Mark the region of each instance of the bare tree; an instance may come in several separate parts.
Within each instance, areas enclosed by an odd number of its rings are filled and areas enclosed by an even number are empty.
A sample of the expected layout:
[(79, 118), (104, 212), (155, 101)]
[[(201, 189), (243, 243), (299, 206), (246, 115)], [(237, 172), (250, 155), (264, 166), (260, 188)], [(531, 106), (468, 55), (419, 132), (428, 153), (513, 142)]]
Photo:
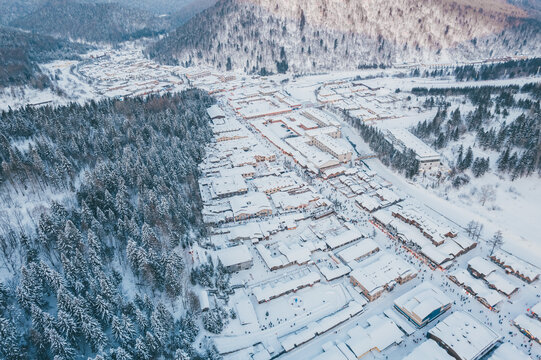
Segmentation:
[(492, 250), (491, 248), (490, 256), (492, 256), (494, 251), (496, 247), (500, 247), (503, 243), (503, 236), (501, 231), (499, 229), (488, 242), (488, 243), (492, 245)]
[(465, 230), (468, 235), (474, 240), (478, 240), (481, 235), (484, 226), (480, 223), (472, 220), (466, 226)]
[(472, 238), (476, 240), (480, 240), (479, 239), (482, 233), (484, 226), (483, 224), (477, 223), (477, 227), (476, 227), (474, 232), (473, 233)]
[(480, 202), (483, 207), (487, 201), (495, 201), (496, 199), (496, 193), (494, 187), (490, 185), (483, 185), (480, 189), (478, 194), (479, 202)]

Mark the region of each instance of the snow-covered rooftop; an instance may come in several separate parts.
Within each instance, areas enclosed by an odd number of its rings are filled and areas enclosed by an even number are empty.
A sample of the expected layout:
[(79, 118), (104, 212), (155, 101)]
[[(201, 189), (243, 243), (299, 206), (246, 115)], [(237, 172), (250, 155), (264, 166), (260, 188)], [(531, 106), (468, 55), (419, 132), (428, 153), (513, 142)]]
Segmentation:
[(256, 192), (252, 192), (245, 195), (236, 196), (229, 199), (230, 206), (234, 216), (245, 215), (254, 215), (262, 211), (272, 211), (271, 205), (267, 197), (264, 193)]
[(431, 314), (440, 309), (443, 309), (451, 305), (452, 300), (438, 288), (429, 282), (423, 282), (418, 286), (394, 300), (395, 306), (402, 310), (406, 314), (412, 318), (420, 326)]
[(253, 293), (259, 303), (267, 301), (286, 294), (292, 291), (295, 291), (304, 287), (313, 285), (321, 280), (320, 275), (316, 272), (308, 272), (308, 273), (297, 278), (292, 279), (288, 281), (269, 284), (264, 285), (253, 288)]
[(234, 174), (236, 175), (230, 176), (215, 177), (211, 179), (211, 192), (213, 198), (218, 198), (227, 196), (231, 194), (239, 193), (247, 191), (248, 187), (243, 177), (239, 174)]
[(375, 350), (379, 352), (383, 351), (392, 345), (401, 343), (404, 335), (402, 331), (398, 328), (394, 322), (387, 318), (377, 316), (373, 316), (368, 321), (370, 326), (366, 328), (362, 328), (361, 326), (357, 326), (347, 332), (350, 337), (346, 344), (359, 359), (369, 352)]
[(237, 246), (225, 248), (218, 251), (217, 255), (222, 264), (227, 268), (228, 267), (237, 265), (252, 261), (253, 259), (252, 255), (247, 245), (242, 244)]
[(467, 313), (461, 311), (457, 311), (441, 321), (429, 331), (429, 336), (433, 337), (437, 341), (442, 343), (447, 346), (455, 352), (460, 360), (474, 360), (478, 359), (489, 351), (501, 338), (498, 334)]
[(516, 325), (518, 327), (528, 332), (532, 338), (541, 339), (541, 321), (538, 320), (525, 315), (526, 314), (520, 314), (513, 321)]
[(510, 360), (508, 359), (517, 360), (530, 360), (532, 359), (517, 348), (517, 347), (510, 343), (507, 342), (500, 345), (492, 354), (487, 360)]
[(388, 130), (391, 136), (397, 140), (402, 143), (405, 148), (413, 150), (418, 157), (419, 161), (438, 161), (440, 158), (440, 154), (438, 153), (425, 143), (407, 130), (402, 128), (395, 128)]
[(207, 112), (210, 118), (213, 119), (217, 118), (221, 118), (225, 117), (225, 113), (223, 111), (217, 104), (213, 105), (209, 108), (208, 107)]
[(360, 258), (364, 257), (371, 253), (379, 250), (379, 246), (373, 239), (367, 238), (341, 251), (337, 254), (344, 262), (348, 263)]
[(378, 291), (390, 283), (400, 278), (405, 278), (417, 273), (414, 267), (398, 256), (388, 253), (383, 253), (377, 260), (363, 267), (357, 268), (350, 273), (350, 277), (354, 278), (359, 283), (371, 294)]
[(329, 248), (334, 249), (336, 248), (354, 241), (359, 239), (364, 236), (357, 227), (350, 223), (346, 223), (347, 230), (341, 233), (334, 235), (330, 235), (325, 238), (325, 241)]
[(472, 268), (475, 271), (485, 277), (489, 275), (498, 270), (498, 266), (491, 262), (479, 256), (477, 256), (473, 258), (468, 262), (468, 266)]
[(415, 348), (410, 354), (406, 356), (403, 360), (454, 360), (455, 358), (451, 356), (432, 339), (428, 339)]

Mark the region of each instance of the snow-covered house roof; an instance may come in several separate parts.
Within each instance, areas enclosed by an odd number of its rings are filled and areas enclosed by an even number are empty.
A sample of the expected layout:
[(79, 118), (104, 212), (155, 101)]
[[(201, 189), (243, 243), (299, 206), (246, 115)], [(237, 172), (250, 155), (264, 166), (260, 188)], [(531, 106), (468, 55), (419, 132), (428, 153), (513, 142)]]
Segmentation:
[(310, 272), (306, 274), (297, 278), (295, 278), (285, 282), (281, 282), (273, 284), (268, 284), (260, 286), (253, 288), (253, 293), (259, 303), (270, 300), (275, 298), (286, 294), (292, 291), (295, 291), (304, 287), (313, 285), (321, 280), (320, 275), (316, 272)]
[(315, 121), (322, 126), (329, 126), (340, 127), (341, 125), (339, 121), (332, 115), (325, 111), (315, 108), (310, 108), (303, 110), (302, 115), (310, 119)]
[(217, 104), (213, 105), (209, 108), (208, 107), (207, 112), (210, 118), (213, 119), (219, 118), (223, 118), (225, 117), (225, 113), (223, 111)]
[(389, 129), (388, 133), (393, 140), (394, 143), (399, 142), (402, 146), (415, 152), (419, 161), (440, 161), (440, 154), (438, 153), (425, 143), (407, 130), (402, 128), (396, 128), (394, 129)]
[(357, 326), (347, 332), (350, 337), (346, 344), (359, 359), (369, 352), (374, 350), (379, 352), (383, 351), (393, 344), (398, 344), (402, 342), (403, 332), (398, 328), (394, 322), (386, 318), (374, 316), (368, 320), (371, 326), (364, 328)]
[(366, 194), (361, 194), (355, 198), (355, 202), (360, 206), (370, 212), (377, 210), (382, 207), (381, 206), (381, 202), (377, 198), (370, 196)]
[(348, 263), (365, 256), (371, 253), (379, 250), (379, 246), (373, 239), (367, 238), (345, 249), (340, 251), (337, 255), (346, 263)]
[(253, 257), (247, 245), (242, 244), (237, 246), (225, 248), (217, 251), (217, 255), (222, 264), (227, 268), (233, 266), (253, 261)]
[(429, 339), (424, 342), (415, 348), (410, 354), (406, 356), (403, 360), (452, 360), (456, 359), (451, 356), (432, 339)]
[(498, 334), (470, 315), (461, 311), (457, 311), (438, 323), (436, 326), (429, 330), (429, 336), (433, 338), (442, 345), (449, 348), (453, 352), (454, 352), (459, 360), (477, 360), (490, 351), (491, 348), (502, 338)]
[(477, 256), (468, 261), (468, 266), (473, 270), (478, 273), (483, 277), (485, 277), (489, 275), (498, 270), (498, 266), (493, 263), (479, 256)]
[(364, 236), (357, 227), (350, 223), (346, 223), (345, 226), (348, 227), (348, 230), (335, 235), (326, 236), (325, 241), (329, 248), (334, 249), (336, 248), (354, 241), (359, 239)]
[(485, 278), (485, 281), (493, 288), (503, 293), (508, 296), (514, 293), (518, 288), (515, 284), (510, 281), (505, 277), (499, 274), (500, 273), (493, 272)]
[(245, 195), (237, 196), (230, 198), (229, 202), (234, 216), (236, 217), (240, 215), (252, 216), (262, 211), (272, 211), (271, 205), (267, 197), (264, 193), (257, 192), (253, 192)]
[(533, 281), (539, 277), (541, 270), (538, 268), (520, 259), (515, 256), (500, 249), (499, 249), (494, 252), (492, 258), (494, 259), (505, 267), (509, 269), (513, 272), (522, 277), (528, 279), (529, 282)]
[(394, 305), (419, 325), (423, 324), (431, 314), (439, 310), (442, 310), (450, 307), (451, 301), (449, 297), (444, 294), (441, 290), (429, 282), (423, 282), (418, 286), (394, 300)]
[(326, 134), (315, 135), (315, 139), (332, 154), (336, 156), (346, 155), (352, 152), (344, 146), (336, 139)]
[(235, 308), (237, 312), (239, 320), (242, 325), (252, 324), (259, 325), (259, 323), (252, 303), (248, 297), (243, 297), (235, 303)]
[(255, 168), (251, 165), (244, 165), (242, 166), (235, 167), (229, 168), (224, 168), (220, 169), (220, 174), (222, 177), (229, 176), (233, 176), (240, 175), (244, 177), (254, 176), (252, 175), (255, 174)]
[(211, 194), (213, 198), (218, 198), (227, 196), (233, 194), (244, 192), (248, 190), (247, 184), (241, 174), (237, 174), (232, 176), (227, 176), (215, 177), (211, 179)]
[(511, 359), (516, 360), (531, 360), (531, 358), (525, 354), (512, 344), (507, 342), (500, 345), (492, 354), (487, 360), (507, 360)]
[(430, 244), (432, 243), (424, 245), (421, 249), (421, 253), (424, 255), (434, 263), (438, 265), (440, 265), (452, 259), (452, 256), (444, 252), (440, 251), (440, 249), (432, 244)]
[(208, 294), (206, 290), (201, 290), (200, 294), (199, 292), (200, 309), (203, 310), (208, 310), (210, 306), (210, 303)]
[(513, 321), (516, 326), (528, 332), (530, 336), (535, 339), (541, 339), (541, 321), (534, 319), (523, 314), (518, 315)]
[(291, 176), (276, 176), (272, 175), (270, 176), (260, 177), (253, 180), (252, 183), (254, 184), (258, 191), (263, 192), (273, 192), (282, 189), (290, 188), (298, 186), (297, 181)]
[(400, 257), (388, 253), (384, 253), (375, 261), (370, 264), (360, 268), (357, 268), (350, 273), (350, 277), (354, 278), (361, 285), (371, 294), (375, 293), (390, 283), (401, 278), (405, 278), (417, 273), (416, 269)]

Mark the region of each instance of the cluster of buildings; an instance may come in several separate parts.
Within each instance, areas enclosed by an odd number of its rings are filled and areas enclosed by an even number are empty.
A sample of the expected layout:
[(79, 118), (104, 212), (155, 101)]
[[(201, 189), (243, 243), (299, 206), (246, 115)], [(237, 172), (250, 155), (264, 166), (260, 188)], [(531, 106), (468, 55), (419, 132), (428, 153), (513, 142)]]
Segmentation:
[(474, 297), (481, 303), (489, 309), (496, 312), (500, 311), (497, 305), (510, 298), (519, 291), (519, 287), (514, 279), (510, 278), (507, 274), (513, 274), (529, 284), (539, 276), (539, 270), (534, 266), (498, 248), (490, 258), (490, 260), (479, 256), (474, 257), (468, 261), (466, 269), (459, 268), (450, 273), (448, 277), (451, 281), (465, 289), (467, 293)]
[(404, 199), (402, 195), (398, 193), (396, 189), (392, 187), (392, 184), (378, 176), (375, 172), (363, 167), (354, 166), (347, 169), (342, 173), (327, 181), (327, 183), (335, 189), (339, 193), (349, 199), (352, 199), (359, 208), (370, 213), (375, 211), (398, 203)]
[(75, 66), (75, 74), (86, 82), (90, 82), (99, 95), (115, 98), (122, 98), (134, 96), (154, 94), (184, 90), (187, 84), (183, 68), (178, 66), (170, 66), (158, 64), (150, 60), (142, 58), (138, 50), (127, 46), (119, 49), (110, 49), (96, 56), (92, 55)]
[[(258, 338), (252, 342), (239, 337), (237, 341), (259, 349), (258, 353), (274, 356), (278, 353), (291, 351), (362, 312), (367, 301), (374, 301), (386, 291), (390, 291), (416, 277), (418, 271), (405, 260), (385, 250), (359, 226), (334, 213), (334, 205), (297, 173), (285, 167), (289, 154), (281, 154), (272, 134), (286, 145), (300, 139), (314, 152), (319, 152), (332, 159), (333, 167), (344, 167), (338, 176), (324, 181), (342, 182), (358, 196), (365, 194), (377, 197), (384, 207), (402, 200), (385, 181), (367, 169), (350, 166), (352, 151), (343, 158), (336, 148), (343, 144), (330, 142), (341, 140), (340, 124), (332, 114), (314, 108), (296, 111), (279, 121), (270, 120), (272, 115), (259, 119), (246, 119), (220, 102), (208, 109), (215, 141), (208, 145), (205, 160), (199, 165), (203, 175), (199, 183), (204, 220), (209, 226), (208, 246), (214, 248), (212, 258), (219, 262), (241, 282), (241, 288), (233, 294), (241, 330), (262, 333), (282, 322), (291, 324), (262, 344)], [(394, 344), (399, 344), (406, 335), (397, 323), (406, 321), (380, 314), (369, 321), (367, 326), (359, 326), (350, 332), (350, 339), (337, 346), (359, 356), (375, 351), (383, 351)], [(216, 339), (218, 350), (224, 354), (239, 351), (244, 346)], [(193, 251), (194, 262), (207, 262), (206, 249), (198, 248)], [(271, 134), (253, 124), (276, 127)], [(325, 180), (323, 171), (312, 172), (306, 167), (308, 172)], [(312, 326), (301, 326), (303, 316), (310, 319)], [(208, 293), (201, 303), (213, 307)], [(394, 334), (394, 340), (388, 341), (384, 334)], [(338, 297), (331, 302), (326, 296)], [(313, 314), (310, 309), (323, 309)], [(362, 343), (358, 341), (370, 334)]]
[(422, 258), (433, 267), (444, 269), (450, 267), (457, 257), (470, 251), (476, 247), (477, 243), (463, 234), (459, 234), (457, 230), (451, 227), (434, 213), (429, 214), (427, 209), (411, 206), (404, 206), (396, 205), (388, 208), (376, 211), (372, 214), (374, 223), (388, 231), (392, 236), (406, 245), (417, 256)]
[(350, 115), (365, 121), (374, 121), (388, 119), (397, 117), (397, 107), (403, 99), (400, 95), (391, 93), (385, 89), (370, 87), (359, 80), (349, 81), (345, 80), (324, 83), (317, 93), (317, 101), (321, 104), (331, 106), (339, 110), (348, 111)]
[[(321, 349), (314, 359), (366, 359), (383, 356), (411, 359), (480, 359), (489, 354), (495, 360), (510, 350), (499, 345), (502, 339), (497, 333), (468, 313), (452, 309), (457, 304), (443, 288), (425, 279), (428, 274), (418, 271), (421, 263), (436, 271), (443, 271), (460, 262), (459, 257), (475, 249), (477, 244), (440, 216), (411, 202), (394, 186), (362, 163), (354, 164), (354, 149), (344, 137), (340, 120), (330, 112), (294, 102), (275, 84), (266, 80), (255, 86), (249, 79), (221, 79), (208, 72), (193, 72), (189, 81), (214, 90), (219, 102), (208, 110), (215, 141), (208, 145), (205, 158), (201, 165), (200, 193), (203, 204), (203, 216), (208, 228), (208, 242), (194, 245), (192, 254), (195, 265), (208, 261), (209, 256), (232, 274), (232, 286), (229, 301), (219, 298), (212, 292), (206, 292), (201, 302), (205, 308), (223, 306), (237, 313), (224, 332), (213, 339), (219, 352), (227, 359), (269, 359), (283, 356), (293, 358), (307, 349), (306, 344), (314, 344)], [(536, 279), (532, 270), (496, 252), (500, 262), (488, 262), (492, 267), (474, 257), (469, 261), (467, 269), (460, 269), (441, 275), (444, 280), (456, 274), (463, 282), (461, 286), (485, 305), (495, 309), (496, 303), (515, 294), (517, 289), (500, 268), (528, 279)], [(529, 313), (513, 322), (524, 334), (537, 334)], [(390, 242), (383, 247), (372, 225), (387, 234)], [(410, 348), (415, 334), (426, 333), (427, 339)], [(367, 306), (375, 310), (364, 316)], [(393, 245), (406, 251), (389, 250)], [(390, 302), (384, 299), (398, 293)], [(408, 342), (407, 352), (401, 345)]]
[(490, 256), (491, 260), (498, 265), (503, 268), (506, 272), (514, 275), (527, 283), (531, 283), (539, 279), (540, 273), (539, 268), (501, 249), (498, 249)]
[(353, 150), (350, 144), (341, 137), (341, 125), (333, 115), (325, 111), (314, 108), (310, 108), (279, 116), (271, 116), (263, 118), (258, 117), (250, 120), (250, 125), (279, 150), (290, 158), (302, 168), (326, 178), (345, 172), (344, 164), (351, 162), (353, 155)]
[(242, 123), (233, 116), (227, 115), (219, 105), (213, 105), (208, 111), (215, 140), (207, 148), (205, 161), (199, 166), (205, 175), (200, 182), (200, 193), (204, 204), (203, 215), (206, 223), (213, 224), (240, 222), (250, 219), (262, 219), (272, 215), (289, 213), (297, 211), (309, 212), (323, 207), (327, 207), (331, 204), (319, 194), (295, 173), (287, 170), (282, 163), (276, 162), (276, 154)]

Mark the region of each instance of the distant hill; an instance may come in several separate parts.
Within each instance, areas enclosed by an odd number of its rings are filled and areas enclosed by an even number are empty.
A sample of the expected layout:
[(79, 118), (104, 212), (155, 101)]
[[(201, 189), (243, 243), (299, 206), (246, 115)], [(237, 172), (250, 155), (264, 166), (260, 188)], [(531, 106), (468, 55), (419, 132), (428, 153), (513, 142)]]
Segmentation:
[(124, 7), (118, 4), (110, 3), (82, 3), (66, 0), (48, 2), (43, 6), (28, 14), (12, 21), (9, 25), (41, 34), (46, 34), (54, 36), (75, 39), (81, 39), (93, 42), (117, 42), (147, 36), (153, 36), (166, 30), (169, 26), (169, 20), (151, 13), (142, 10)]
[[(124, 6), (136, 8), (141, 9), (158, 14), (174, 14), (182, 9), (187, 6), (196, 6), (201, 3), (207, 3), (207, 0), (109, 0), (100, 2), (116, 2)], [(93, 1), (91, 0), (84, 0), (87, 1)]]
[(52, 37), (28, 33), (18, 30), (0, 26), (0, 87), (12, 85), (29, 85), (37, 87), (43, 87), (48, 86), (49, 79), (41, 73), (38, 63), (48, 62), (57, 59), (70, 59), (77, 58), (77, 54), (88, 50), (90, 47), (86, 45), (76, 44), (63, 40), (56, 39)]
[(36, 10), (45, 4), (47, 0), (0, 0), (0, 25), (6, 25), (17, 18), (23, 16), (25, 16)]
[(413, 62), (426, 63), (484, 59), (526, 54), (531, 55), (541, 54), (541, 25), (525, 11), (502, 0), (482, 0), (471, 3), (465, 0), (377, 0), (355, 1), (307, 0), (220, 0), (216, 5), (204, 11), (147, 49), (147, 55), (165, 63), (198, 64), (209, 64), (221, 69), (240, 68), (250, 72), (271, 72), (291, 70), (310, 72), (334, 69), (351, 69), (364, 66), (399, 64)]
[(211, 7), (216, 4), (218, 0), (193, 0), (179, 9), (175, 11), (171, 14), (171, 21), (173, 25), (178, 26), (182, 25), (198, 14), (206, 9)]
[(538, 20), (541, 19), (541, 0), (508, 0), (508, 2), (518, 7), (522, 8), (526, 11), (533, 17), (537, 18)]

